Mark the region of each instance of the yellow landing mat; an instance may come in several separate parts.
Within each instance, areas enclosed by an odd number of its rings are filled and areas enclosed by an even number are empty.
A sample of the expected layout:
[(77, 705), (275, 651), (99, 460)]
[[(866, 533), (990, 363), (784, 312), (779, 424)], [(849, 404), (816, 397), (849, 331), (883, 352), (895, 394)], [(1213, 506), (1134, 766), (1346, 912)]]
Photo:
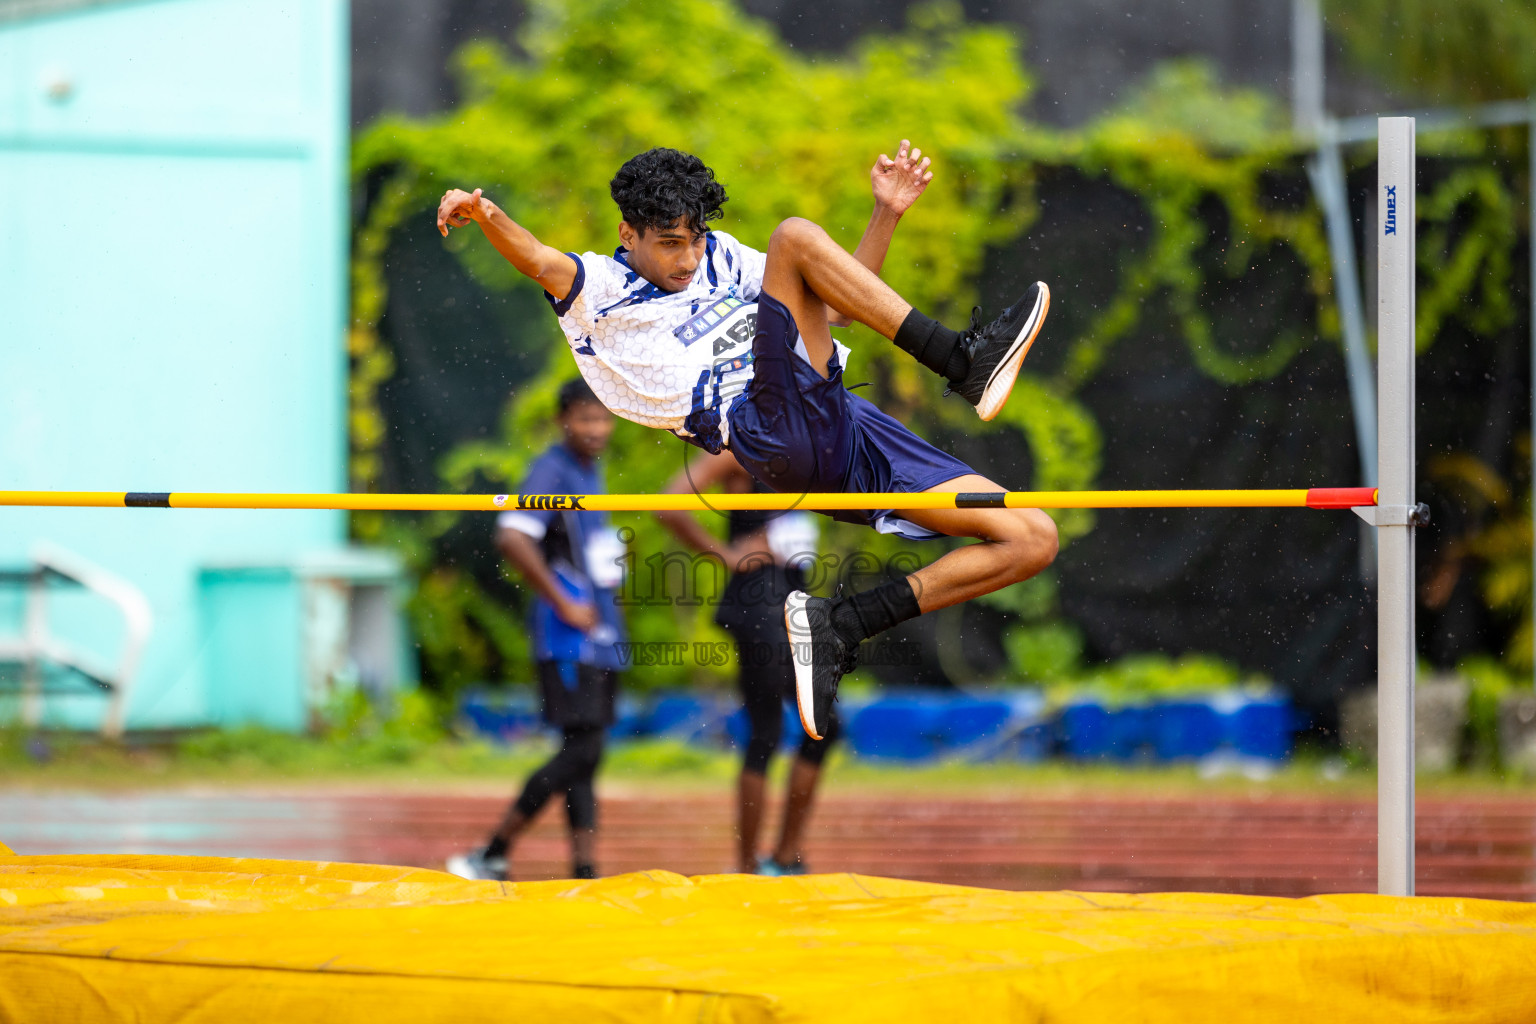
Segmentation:
[(314, 1021), (331, 1024), (449, 1021), (547, 1022), (628, 1021), (747, 1022), (1069, 1021), (1073, 1022), (1536, 1021), (1536, 906), (1492, 901), (1357, 895), (1287, 899), (1193, 894), (1014, 893), (848, 875), (769, 879), (735, 876), (684, 877), (659, 870), (590, 882), (470, 883), (433, 871), (376, 866), (244, 859), (131, 856), (0, 856), (0, 1021), (163, 1022)]

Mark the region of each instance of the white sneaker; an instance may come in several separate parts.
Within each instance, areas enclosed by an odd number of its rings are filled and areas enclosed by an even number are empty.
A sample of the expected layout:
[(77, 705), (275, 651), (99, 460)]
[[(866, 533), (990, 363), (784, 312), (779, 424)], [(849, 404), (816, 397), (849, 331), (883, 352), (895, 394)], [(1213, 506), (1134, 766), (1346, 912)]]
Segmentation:
[(829, 728), (840, 679), (856, 667), (857, 648), (849, 646), (831, 625), (832, 600), (794, 591), (785, 599), (784, 620), (794, 662), (796, 702), (803, 729), (812, 739), (821, 740)]
[(506, 881), (509, 864), (507, 857), (487, 857), (483, 849), (461, 854), (455, 854), (447, 859), (446, 868), (448, 873), (470, 880), (487, 880)]

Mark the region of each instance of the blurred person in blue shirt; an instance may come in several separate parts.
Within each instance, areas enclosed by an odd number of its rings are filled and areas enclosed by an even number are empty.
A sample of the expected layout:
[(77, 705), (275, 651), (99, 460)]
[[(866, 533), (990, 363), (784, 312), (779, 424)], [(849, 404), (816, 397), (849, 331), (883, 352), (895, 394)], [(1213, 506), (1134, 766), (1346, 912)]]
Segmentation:
[[(500, 513), (496, 537), (498, 548), (536, 593), (530, 614), (533, 655), (537, 666), (545, 722), (563, 731), (563, 742), (555, 756), (533, 773), (484, 848), (449, 858), (448, 870), (462, 877), (507, 880), (514, 844), (554, 793), (565, 792), (572, 847), (572, 878), (595, 878), (596, 805), (593, 780), (603, 753), (604, 732), (613, 721), (621, 643), (626, 639), (613, 592), (621, 584), (624, 547), (605, 512), (519, 509)], [(560, 388), (558, 418), (564, 437), (535, 461), (517, 491), (522, 494), (597, 494), (607, 490), (598, 459), (607, 446), (615, 420), (582, 379), (575, 379)]]

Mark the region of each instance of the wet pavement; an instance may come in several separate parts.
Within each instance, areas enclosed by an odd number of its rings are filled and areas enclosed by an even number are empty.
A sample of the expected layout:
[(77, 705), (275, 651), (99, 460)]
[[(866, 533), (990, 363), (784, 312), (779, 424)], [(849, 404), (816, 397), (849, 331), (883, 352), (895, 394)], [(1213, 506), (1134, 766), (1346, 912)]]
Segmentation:
[[(1188, 797), (955, 798), (927, 793), (911, 798), (832, 794), (821, 804), (807, 843), (806, 861), (816, 871), (844, 871), (1010, 889), (1230, 892), (1295, 896), (1326, 892), (1375, 890), (1375, 810), (1373, 801), (1287, 797)], [(284, 791), (0, 792), (0, 840), (19, 853), (137, 853), (248, 856), (441, 867), (447, 855), (481, 842), (506, 805), (504, 796), (447, 792), (306, 789)], [(1418, 894), (1536, 900), (1536, 799), (1421, 799), (1418, 811)], [(732, 870), (731, 806), (727, 794), (676, 794), (608, 794), (603, 798), (599, 866), (606, 873), (661, 868), (692, 875)], [(562, 807), (552, 805), (519, 848), (513, 874), (520, 880), (565, 877), (568, 862)]]

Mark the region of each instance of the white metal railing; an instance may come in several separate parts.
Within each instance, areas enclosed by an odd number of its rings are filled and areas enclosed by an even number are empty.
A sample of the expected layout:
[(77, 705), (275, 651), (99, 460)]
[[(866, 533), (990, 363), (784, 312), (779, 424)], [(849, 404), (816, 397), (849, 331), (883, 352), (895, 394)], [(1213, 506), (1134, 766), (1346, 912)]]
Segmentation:
[[(9, 664), (21, 668), (22, 722), (32, 728), (42, 723), (44, 673), (52, 667), (76, 672), (101, 688), (108, 697), (108, 706), (101, 725), (102, 736), (115, 739), (122, 735), (124, 709), (154, 622), (150, 604), (139, 588), (78, 555), (55, 545), (45, 543), (34, 546), (31, 565), (19, 573), (9, 574), (26, 587), (20, 635), (0, 637), (0, 665)], [(114, 605), (123, 617), (125, 630), (120, 652), (113, 664), (54, 635), (49, 626), (50, 578), (66, 581), (97, 595)]]

